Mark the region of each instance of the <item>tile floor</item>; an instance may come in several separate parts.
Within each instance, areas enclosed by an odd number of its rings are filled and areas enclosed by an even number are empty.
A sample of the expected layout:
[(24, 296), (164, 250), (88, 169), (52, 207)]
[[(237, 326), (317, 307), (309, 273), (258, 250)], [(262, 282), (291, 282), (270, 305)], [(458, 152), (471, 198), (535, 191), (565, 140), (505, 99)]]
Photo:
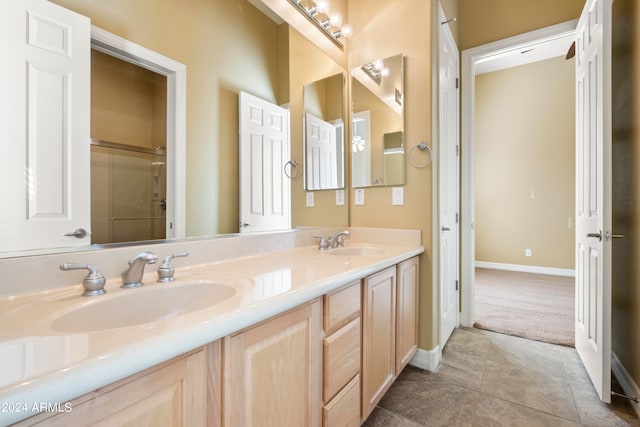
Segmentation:
[(455, 330), (444, 350), (441, 363), (437, 371), (432, 373), (409, 366), (405, 369), (363, 425), (369, 427), (466, 426), (640, 426), (640, 422), (630, 404), (625, 399), (615, 398), (610, 406), (600, 402), (574, 349), (476, 329), (459, 328)]

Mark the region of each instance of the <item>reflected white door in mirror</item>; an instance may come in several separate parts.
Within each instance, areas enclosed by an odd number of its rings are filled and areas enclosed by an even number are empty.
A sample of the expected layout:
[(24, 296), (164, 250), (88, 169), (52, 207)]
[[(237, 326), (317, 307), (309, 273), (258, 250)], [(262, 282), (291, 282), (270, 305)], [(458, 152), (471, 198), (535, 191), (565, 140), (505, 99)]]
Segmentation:
[(282, 230), (291, 229), (291, 189), (290, 180), (284, 170), (289, 167), (290, 145), (289, 111), (245, 92), (240, 92), (240, 146), (239, 150), (240, 164), (240, 233)]
[(0, 253), (38, 248), (52, 248), (90, 244), (89, 169), (89, 139), (90, 43), (90, 22), (88, 18), (41, 0), (5, 2), (0, 19), (0, 43), (4, 61), (0, 69), (0, 128), (2, 132), (2, 207), (0, 215)]

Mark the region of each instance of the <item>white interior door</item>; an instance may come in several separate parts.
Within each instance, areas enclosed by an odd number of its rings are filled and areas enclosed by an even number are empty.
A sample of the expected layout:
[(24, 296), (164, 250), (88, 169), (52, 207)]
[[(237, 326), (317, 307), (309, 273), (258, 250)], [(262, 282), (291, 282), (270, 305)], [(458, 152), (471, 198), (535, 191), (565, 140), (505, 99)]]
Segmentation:
[(289, 129), (289, 111), (285, 109), (241, 91), (240, 97), (240, 232), (249, 232), (291, 229), (290, 206), (290, 179), (286, 177), (285, 172), (290, 152)]
[(611, 385), (611, 243), (609, 237), (611, 226), (611, 18), (612, 0), (588, 0), (579, 21), (576, 34), (576, 263), (576, 315), (575, 336), (576, 348), (601, 399), (610, 403)]
[(352, 187), (365, 187), (371, 185), (371, 152), (370, 129), (370, 111), (366, 110), (361, 112), (354, 112), (352, 119), (352, 137), (351, 141), (352, 157)]
[[(441, 313), (440, 320), (440, 347), (443, 348), (454, 329), (458, 324), (459, 302), (459, 192), (459, 101), (458, 86), (459, 52), (451, 33), (447, 25), (440, 25), (439, 69), (439, 183), (440, 202), (439, 207), (440, 239), (439, 252), (440, 262), (439, 269), (440, 281), (439, 285)], [(446, 20), (440, 7), (441, 22)]]
[[(3, 1), (0, 17), (0, 51), (3, 55), (0, 71), (0, 126), (2, 130), (2, 176), (11, 178), (3, 179), (2, 204), (12, 209), (0, 209), (0, 252), (85, 245), (90, 243), (90, 56), (90, 20), (85, 17), (44, 0)], [(86, 233), (83, 237), (64, 236), (78, 229), (84, 229)]]
[(335, 126), (307, 112), (305, 118), (306, 131), (305, 134), (306, 153), (305, 172), (307, 190), (312, 190), (332, 188), (338, 188), (337, 166), (336, 131)]

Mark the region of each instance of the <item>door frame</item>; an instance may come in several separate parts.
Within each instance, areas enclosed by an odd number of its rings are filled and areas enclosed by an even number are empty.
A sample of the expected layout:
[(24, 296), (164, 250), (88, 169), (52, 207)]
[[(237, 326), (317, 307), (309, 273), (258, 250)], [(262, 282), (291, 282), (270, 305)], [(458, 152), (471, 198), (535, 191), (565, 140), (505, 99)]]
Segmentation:
[(100, 28), (92, 25), (91, 30), (91, 48), (106, 54), (162, 75), (167, 78), (167, 193), (168, 206), (166, 213), (166, 238), (184, 238), (186, 234), (186, 87), (186, 65), (148, 49)]
[(540, 44), (555, 40), (575, 33), (578, 20), (576, 19), (522, 34), (462, 51), (461, 72), (462, 87), (461, 110), (461, 178), (460, 187), (461, 205), (460, 237), (461, 243), (460, 253), (461, 283), (461, 325), (467, 327), (474, 327), (475, 247), (474, 160), (475, 128), (475, 68), (478, 63), (511, 52), (535, 47)]

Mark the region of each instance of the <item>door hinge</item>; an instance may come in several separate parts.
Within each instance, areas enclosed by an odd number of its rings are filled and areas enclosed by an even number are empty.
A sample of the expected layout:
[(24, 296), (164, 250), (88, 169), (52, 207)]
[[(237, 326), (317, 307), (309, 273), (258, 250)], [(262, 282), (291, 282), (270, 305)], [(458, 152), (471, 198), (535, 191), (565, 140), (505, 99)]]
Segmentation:
[(455, 217), (455, 223), (457, 224), (459, 221), (459, 214), (460, 213), (456, 212)]
[(459, 282), (457, 279), (455, 282), (456, 287), (456, 291), (460, 290), (459, 289)]
[(456, 78), (455, 82), (456, 86), (456, 89), (460, 88), (459, 87), (459, 78)]
[(459, 156), (459, 145), (456, 145), (456, 156)]

